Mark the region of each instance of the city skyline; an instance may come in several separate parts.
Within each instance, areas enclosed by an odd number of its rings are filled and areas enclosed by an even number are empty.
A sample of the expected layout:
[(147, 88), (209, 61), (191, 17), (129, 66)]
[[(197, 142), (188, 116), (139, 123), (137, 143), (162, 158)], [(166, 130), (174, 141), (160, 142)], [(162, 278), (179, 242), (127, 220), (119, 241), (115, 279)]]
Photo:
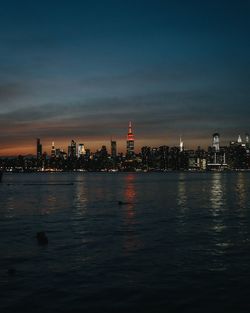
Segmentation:
[(250, 171), (250, 149), (249, 134), (246, 133), (244, 138), (238, 134), (238, 138), (225, 145), (221, 141), (220, 133), (213, 133), (211, 137), (211, 145), (205, 150), (199, 146), (195, 149), (190, 149), (186, 147), (182, 138), (180, 136), (179, 146), (172, 146), (162, 145), (157, 147), (143, 146), (135, 150), (136, 143), (131, 120), (128, 125), (128, 129), (126, 141), (126, 153), (121, 153), (117, 148), (117, 142), (112, 138), (110, 141), (110, 146), (103, 145), (95, 151), (91, 151), (84, 143), (76, 142), (73, 138), (67, 148), (57, 147), (54, 141), (51, 144), (51, 148), (50, 152), (44, 151), (42, 142), (40, 138), (36, 138), (36, 155), (32, 155), (12, 157), (0, 158), (0, 168), (8, 172), (56, 172), (60, 171), (111, 172), (148, 172), (155, 171), (159, 172), (178, 171)]
[[(229, 140), (227, 141), (217, 132), (212, 135), (210, 134), (209, 144), (205, 147), (199, 144), (199, 143), (195, 146), (188, 146), (185, 140), (185, 136), (180, 134), (177, 140), (172, 139), (173, 144), (169, 144), (169, 142), (165, 142), (158, 145), (150, 145), (149, 142), (145, 142), (145, 144), (141, 144), (141, 140), (135, 137), (134, 132), (134, 128), (131, 121), (128, 124), (128, 131), (122, 140), (116, 140), (116, 137), (112, 137), (108, 140), (97, 142), (100, 144), (97, 147), (89, 142), (84, 142), (81, 140), (71, 139), (61, 145), (53, 139), (48, 142), (45, 141), (41, 138), (32, 139), (32, 145), (31, 152), (24, 154), (16, 152), (15, 154), (9, 155), (0, 155), (0, 157), (5, 157), (23, 155), (37, 155), (37, 151), (41, 149), (43, 153), (52, 156), (55, 154), (56, 148), (63, 152), (68, 153), (68, 149), (72, 146), (72, 142), (75, 146), (75, 153), (78, 154), (82, 151), (86, 149), (90, 150), (91, 152), (95, 152), (99, 151), (104, 146), (110, 151), (110, 155), (112, 155), (112, 149), (116, 151), (116, 153), (121, 153), (131, 155), (140, 153), (142, 147), (146, 147), (157, 148), (161, 146), (175, 147), (179, 147), (180, 151), (189, 150), (200, 148), (201, 149), (206, 150), (210, 147), (214, 147), (216, 151), (219, 151), (219, 146), (227, 146), (233, 142), (237, 143), (245, 143), (249, 144), (249, 135), (248, 131), (243, 134), (238, 134)], [(42, 155), (41, 151), (39, 155)]]
[(111, 137), (115, 138), (119, 149), (125, 151), (124, 139), (127, 121), (131, 120), (136, 126), (136, 138), (138, 146), (178, 145), (180, 134), (188, 147), (194, 148), (200, 145), (204, 148), (210, 145), (210, 133), (218, 132), (222, 135), (223, 141), (228, 142), (240, 134), (243, 136), (248, 131), (250, 110), (249, 103), (250, 95), (249, 86), (250, 68), (249, 64), (250, 44), (248, 39), (250, 3), (249, 1), (185, 1), (104, 1), (70, 1), (51, 2), (47, 1), (15, 1), (3, 3), (0, 15), (0, 35), (1, 39), (0, 60), (0, 155), (34, 154), (34, 138), (41, 138), (47, 150), (53, 140), (60, 146), (65, 147), (72, 138), (79, 142), (84, 142), (94, 151), (104, 144), (108, 144)]

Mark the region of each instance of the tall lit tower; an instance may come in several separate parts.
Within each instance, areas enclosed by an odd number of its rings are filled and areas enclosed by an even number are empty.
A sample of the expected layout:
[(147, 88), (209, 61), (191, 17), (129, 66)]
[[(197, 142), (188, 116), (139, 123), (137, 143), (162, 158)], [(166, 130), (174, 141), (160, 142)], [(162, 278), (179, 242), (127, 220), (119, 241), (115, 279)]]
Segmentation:
[(240, 135), (239, 135), (237, 140), (238, 144), (242, 144), (242, 140)]
[(129, 125), (127, 137), (127, 156), (130, 157), (134, 155), (134, 136), (132, 130), (132, 124), (130, 120)]
[(214, 133), (213, 136), (213, 147), (215, 150), (215, 152), (219, 152), (220, 148), (220, 137), (219, 133)]
[(180, 148), (180, 152), (183, 152), (184, 148), (184, 141), (183, 143), (182, 139), (180, 135), (180, 146), (179, 144)]
[(56, 155), (55, 146), (54, 142), (52, 142), (51, 151), (51, 156), (53, 159)]

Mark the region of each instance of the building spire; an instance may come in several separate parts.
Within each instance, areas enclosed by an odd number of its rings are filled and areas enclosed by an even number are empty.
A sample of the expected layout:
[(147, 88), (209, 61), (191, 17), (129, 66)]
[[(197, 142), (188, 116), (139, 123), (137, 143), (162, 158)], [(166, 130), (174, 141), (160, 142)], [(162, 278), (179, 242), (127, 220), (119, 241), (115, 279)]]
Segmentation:
[(180, 152), (182, 152), (184, 147), (184, 144), (180, 135)]
[(129, 123), (128, 134), (132, 134), (132, 125), (131, 120)]
[(129, 124), (127, 138), (127, 140), (132, 140), (133, 142), (134, 138), (134, 135), (132, 131), (132, 124), (130, 120)]

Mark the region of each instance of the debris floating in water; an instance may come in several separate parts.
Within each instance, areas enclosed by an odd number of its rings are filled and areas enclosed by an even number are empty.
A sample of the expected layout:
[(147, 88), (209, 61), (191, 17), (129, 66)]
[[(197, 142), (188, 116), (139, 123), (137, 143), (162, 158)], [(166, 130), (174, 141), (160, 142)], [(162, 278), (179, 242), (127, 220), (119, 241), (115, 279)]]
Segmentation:
[(132, 204), (128, 202), (118, 201), (118, 205), (125, 205)]
[(41, 231), (43, 232), (38, 232), (36, 237), (37, 237), (38, 244), (41, 245), (47, 245), (48, 243), (48, 239), (45, 233), (46, 232)]

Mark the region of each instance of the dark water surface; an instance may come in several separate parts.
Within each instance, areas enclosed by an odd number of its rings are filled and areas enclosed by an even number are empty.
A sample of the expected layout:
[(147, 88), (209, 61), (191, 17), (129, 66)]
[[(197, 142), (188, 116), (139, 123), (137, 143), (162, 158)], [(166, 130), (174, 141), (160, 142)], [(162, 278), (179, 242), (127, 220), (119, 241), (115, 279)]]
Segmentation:
[[(250, 312), (250, 173), (156, 173), (144, 174), (101, 173), (6, 174), (0, 188), (0, 312), (155, 312)], [(49, 246), (38, 246), (36, 240), (36, 233), (41, 230), (46, 231), (49, 239)], [(8, 275), (8, 268), (16, 268), (15, 275)], [(119, 200), (129, 203), (122, 205), (117, 205)]]

